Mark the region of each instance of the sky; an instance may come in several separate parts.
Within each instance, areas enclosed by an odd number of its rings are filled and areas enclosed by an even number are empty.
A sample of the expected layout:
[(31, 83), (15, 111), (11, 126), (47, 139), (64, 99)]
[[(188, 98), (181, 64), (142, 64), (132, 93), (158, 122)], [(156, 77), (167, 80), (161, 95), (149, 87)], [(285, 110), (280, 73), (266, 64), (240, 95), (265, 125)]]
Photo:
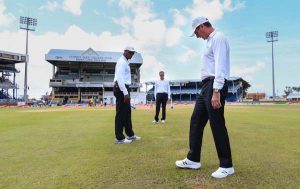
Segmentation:
[[(300, 70), (300, 14), (298, 10), (300, 6), (300, 1), (295, 0), (178, 0), (43, 0), (0, 0), (0, 50), (21, 53), (25, 53), (26, 32), (19, 29), (19, 16), (30, 16), (39, 20), (35, 31), (29, 33), (28, 93), (31, 98), (39, 98), (47, 92), (50, 93), (49, 83), (52, 73), (52, 65), (45, 60), (45, 55), (51, 49), (60, 49), (85, 50), (91, 48), (97, 51), (111, 51), (122, 52), (125, 46), (132, 45), (143, 56), (144, 62), (141, 68), (141, 82), (158, 79), (158, 72), (164, 69), (167, 80), (192, 79), (200, 79), (200, 72), (202, 64), (201, 58), (206, 41), (189, 37), (192, 19), (198, 16), (204, 16), (208, 18), (216, 30), (222, 32), (229, 40), (231, 51), (231, 68), (230, 75), (234, 77), (241, 77), (252, 85), (247, 92), (262, 92), (272, 96), (272, 56), (271, 43), (266, 42), (266, 32), (273, 31), (278, 31), (278, 41), (274, 43), (275, 83), (275, 91), (277, 95), (282, 95), (286, 86), (300, 86), (299, 74)], [(20, 89), (18, 93), (23, 95), (24, 69), (24, 64), (17, 64), (17, 68), (21, 71), (16, 78)]]

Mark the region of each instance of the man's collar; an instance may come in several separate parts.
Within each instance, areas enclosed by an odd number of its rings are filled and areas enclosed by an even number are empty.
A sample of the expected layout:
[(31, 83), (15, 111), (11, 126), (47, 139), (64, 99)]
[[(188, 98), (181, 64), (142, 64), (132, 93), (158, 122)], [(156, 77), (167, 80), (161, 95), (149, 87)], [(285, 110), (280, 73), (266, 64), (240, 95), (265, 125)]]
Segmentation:
[(216, 33), (216, 30), (214, 30), (209, 36), (208, 38), (212, 38)]
[(123, 55), (121, 56), (123, 57), (126, 62), (127, 60), (128, 65), (129, 64), (129, 60)]

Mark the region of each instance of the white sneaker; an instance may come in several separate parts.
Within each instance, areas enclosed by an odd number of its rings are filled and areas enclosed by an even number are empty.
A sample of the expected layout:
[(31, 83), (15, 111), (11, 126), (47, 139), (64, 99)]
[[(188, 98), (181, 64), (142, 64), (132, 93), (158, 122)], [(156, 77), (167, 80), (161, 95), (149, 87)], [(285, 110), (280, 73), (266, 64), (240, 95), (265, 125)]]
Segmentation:
[(119, 140), (115, 139), (115, 144), (128, 144), (132, 143), (132, 140), (129, 140), (126, 138), (122, 140)]
[(224, 178), (228, 176), (233, 174), (234, 173), (234, 169), (233, 167), (227, 168), (225, 168), (219, 167), (217, 171), (216, 169), (215, 173), (214, 171), (211, 176), (215, 178)]
[(201, 167), (201, 163), (199, 162), (194, 162), (186, 158), (183, 160), (179, 160), (175, 162), (175, 164), (178, 168), (182, 168), (195, 169), (199, 169)]
[(152, 123), (156, 124), (159, 123), (155, 120), (153, 120)]
[(136, 141), (141, 139), (142, 138), (136, 135), (133, 135), (135, 136), (127, 137), (127, 139), (132, 141)]
[(164, 124), (165, 122), (165, 120), (161, 120), (161, 123)]

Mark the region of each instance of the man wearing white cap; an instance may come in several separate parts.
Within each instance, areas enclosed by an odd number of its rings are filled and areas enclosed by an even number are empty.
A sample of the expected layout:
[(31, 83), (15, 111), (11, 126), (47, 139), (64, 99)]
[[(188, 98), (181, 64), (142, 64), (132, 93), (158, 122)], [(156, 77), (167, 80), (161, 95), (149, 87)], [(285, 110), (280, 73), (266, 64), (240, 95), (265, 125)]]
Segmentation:
[(193, 20), (192, 24), (193, 32), (191, 36), (195, 36), (202, 39), (207, 40), (206, 48), (204, 52), (201, 74), (203, 86), (200, 94), (196, 101), (193, 113), (191, 117), (190, 124), (189, 144), (190, 148), (186, 158), (183, 160), (176, 161), (176, 166), (182, 168), (199, 169), (201, 166), (200, 160), (203, 132), (205, 126), (209, 120), (215, 143), (220, 163), (219, 167), (216, 171), (212, 173), (212, 176), (216, 178), (224, 178), (234, 173), (234, 168), (233, 168), (229, 138), (225, 124), (224, 111), (225, 100), (227, 95), (228, 89), (227, 80), (229, 76), (230, 60), (229, 55), (230, 53), (229, 44), (225, 36), (214, 29), (206, 17), (198, 17)]
[[(113, 89), (114, 95), (116, 98), (116, 105), (115, 128), (115, 144), (129, 144), (133, 141), (142, 139), (140, 137), (135, 135), (132, 127), (131, 114), (130, 95), (129, 86), (131, 83), (131, 73), (128, 59), (129, 61), (135, 53), (135, 51), (133, 47), (128, 46), (124, 48), (124, 52), (117, 62), (115, 69), (114, 85)], [(128, 137), (126, 139), (123, 133), (123, 128), (125, 128), (125, 132)]]

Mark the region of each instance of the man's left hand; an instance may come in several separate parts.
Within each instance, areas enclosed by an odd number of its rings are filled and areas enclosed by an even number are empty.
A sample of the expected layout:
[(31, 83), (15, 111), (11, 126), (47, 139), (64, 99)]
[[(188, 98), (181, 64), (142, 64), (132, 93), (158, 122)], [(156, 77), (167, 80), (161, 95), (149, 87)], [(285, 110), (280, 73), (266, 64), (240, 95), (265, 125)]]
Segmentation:
[(213, 92), (213, 93), (211, 101), (213, 109), (217, 109), (222, 107), (222, 105), (220, 101), (220, 91), (218, 92)]
[(130, 96), (129, 95), (125, 95), (124, 98), (124, 103), (126, 104), (130, 104)]

